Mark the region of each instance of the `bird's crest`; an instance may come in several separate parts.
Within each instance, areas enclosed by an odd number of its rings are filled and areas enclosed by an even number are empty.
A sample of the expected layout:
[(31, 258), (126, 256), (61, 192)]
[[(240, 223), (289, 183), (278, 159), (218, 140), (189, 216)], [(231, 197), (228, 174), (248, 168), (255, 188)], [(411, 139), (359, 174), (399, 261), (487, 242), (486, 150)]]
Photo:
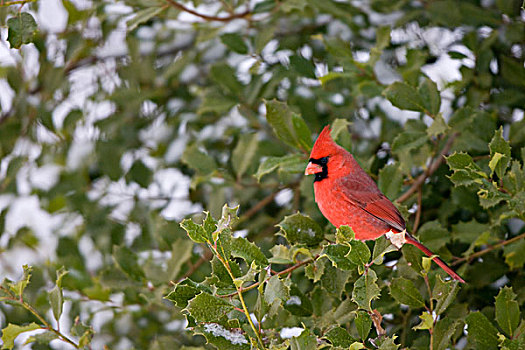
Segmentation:
[(319, 135), (312, 149), (311, 158), (319, 158), (327, 156), (336, 148), (337, 148), (337, 144), (333, 140), (331, 136), (331, 129), (329, 125), (326, 125), (323, 129)]

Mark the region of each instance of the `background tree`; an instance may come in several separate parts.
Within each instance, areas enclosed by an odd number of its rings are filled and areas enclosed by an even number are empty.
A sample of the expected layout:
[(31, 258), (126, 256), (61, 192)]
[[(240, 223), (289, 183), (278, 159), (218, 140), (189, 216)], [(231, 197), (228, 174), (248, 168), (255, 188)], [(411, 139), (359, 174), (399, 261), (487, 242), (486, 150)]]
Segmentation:
[[(519, 0), (469, 1), (437, 0), (433, 1), (375, 0), (358, 2), (299, 0), (231, 1), (124, 0), (120, 1), (32, 1), (2, 1), (0, 5), (0, 156), (0, 265), (5, 279), (0, 288), (0, 308), (3, 349), (25, 341), (33, 348), (103, 348), (171, 349), (185, 347), (232, 349), (407, 348), (519, 349), (525, 347), (525, 323), (521, 315), (525, 301), (525, 170), (525, 68), (525, 16)], [(411, 231), (458, 270), (468, 283), (461, 286), (445, 280), (442, 272), (409, 246), (394, 252), (384, 239), (365, 243), (353, 240), (350, 228), (335, 231), (320, 214), (313, 199), (312, 179), (302, 176), (314, 135), (330, 122), (338, 143), (350, 150), (404, 214)]]

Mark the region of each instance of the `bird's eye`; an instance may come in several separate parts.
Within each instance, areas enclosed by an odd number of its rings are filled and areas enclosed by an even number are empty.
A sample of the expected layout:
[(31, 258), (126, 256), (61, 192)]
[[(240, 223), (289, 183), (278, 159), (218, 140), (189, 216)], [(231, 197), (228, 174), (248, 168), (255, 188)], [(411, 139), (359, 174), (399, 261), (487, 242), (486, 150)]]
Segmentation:
[(320, 158), (320, 162), (322, 165), (326, 165), (328, 161), (328, 156)]

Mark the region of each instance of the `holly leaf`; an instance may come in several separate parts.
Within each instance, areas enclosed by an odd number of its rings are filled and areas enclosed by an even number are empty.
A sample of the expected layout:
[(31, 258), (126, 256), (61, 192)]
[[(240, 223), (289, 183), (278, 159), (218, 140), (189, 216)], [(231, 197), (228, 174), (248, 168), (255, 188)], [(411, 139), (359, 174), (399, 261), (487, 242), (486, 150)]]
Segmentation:
[(516, 295), (513, 291), (511, 287), (506, 287), (501, 288), (498, 294), (495, 299), (495, 308), (496, 320), (498, 324), (505, 333), (511, 338), (512, 338), (517, 327), (520, 321), (520, 314), (519, 305), (516, 299)]
[(468, 335), (469, 344), (473, 344), (477, 349), (485, 349), (483, 350), (497, 349), (499, 341), (498, 340), (497, 330), (485, 315), (478, 311), (469, 314), (466, 319)]
[(63, 300), (62, 281), (63, 277), (68, 273), (62, 266), (56, 273), (57, 277), (55, 286), (49, 293), (49, 299), (52, 309), (52, 311), (56, 321), (59, 322), (59, 320), (63, 310)]
[(417, 325), (412, 328), (415, 330), (428, 330), (432, 328), (433, 326), (433, 320), (432, 315), (427, 312), (423, 312), (419, 317), (421, 320), (420, 324)]
[(146, 277), (142, 268), (139, 264), (137, 255), (126, 246), (122, 245), (123, 246), (114, 246), (113, 251), (113, 258), (119, 268), (127, 275), (135, 281), (140, 281)]
[(39, 329), (42, 328), (37, 324), (33, 322), (24, 326), (20, 326), (15, 324), (9, 323), (6, 327), (2, 329), (2, 337), (1, 337), (3, 344), (1, 349), (14, 349), (14, 342), (16, 338), (22, 333)]
[(352, 293), (352, 299), (360, 308), (368, 311), (372, 311), (371, 306), (371, 301), (379, 298), (380, 294), (380, 289), (376, 283), (377, 279), (377, 276), (374, 270), (369, 269), (367, 273), (363, 275), (354, 283), (354, 287)]
[(372, 320), (370, 316), (367, 312), (363, 311), (357, 311), (356, 313), (356, 317), (354, 321), (356, 327), (361, 340), (366, 340), (371, 329), (372, 324)]
[(395, 106), (401, 109), (406, 110), (410, 110), (420, 112), (425, 112), (425, 104), (417, 90), (413, 87), (405, 83), (401, 82), (395, 82), (384, 90), (383, 95)]
[(35, 20), (32, 15), (26, 12), (23, 12), (18, 14), (18, 15), (7, 20), (8, 32), (8, 40), (12, 48), (18, 49), (24, 44), (28, 44), (32, 42), (34, 38), (37, 31), (38, 27)]
[(407, 305), (416, 308), (425, 307), (425, 302), (421, 294), (417, 289), (412, 281), (401, 277), (393, 279), (390, 285), (390, 293), (399, 303)]
[(202, 292), (188, 302), (186, 309), (195, 320), (199, 322), (210, 322), (217, 321), (231, 311), (234, 310), (234, 306), (225, 300), (211, 295), (207, 293)]
[(309, 217), (299, 213), (297, 213), (286, 217), (277, 225), (281, 230), (288, 241), (292, 244), (298, 243), (310, 246), (317, 246), (324, 238), (324, 234), (319, 224)]

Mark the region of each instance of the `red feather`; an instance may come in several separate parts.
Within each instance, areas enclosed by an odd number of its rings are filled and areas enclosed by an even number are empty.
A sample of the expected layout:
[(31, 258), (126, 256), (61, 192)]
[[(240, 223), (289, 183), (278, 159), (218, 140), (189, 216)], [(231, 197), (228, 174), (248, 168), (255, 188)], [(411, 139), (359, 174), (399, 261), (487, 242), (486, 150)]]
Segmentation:
[[(350, 153), (335, 143), (330, 136), (330, 129), (328, 126), (323, 129), (315, 143), (310, 156), (310, 162), (306, 170), (306, 174), (315, 174), (314, 189), (315, 199), (322, 213), (334, 226), (349, 225), (355, 233), (355, 237), (360, 240), (374, 240), (389, 232), (401, 234), (406, 228), (405, 222), (401, 214), (393, 204), (378, 188), (376, 184), (372, 179), (359, 165)], [(406, 242), (415, 246), (421, 250), (440, 266), (454, 279), (464, 283), (463, 279), (458, 275), (443, 261), (411, 235), (406, 233)]]

